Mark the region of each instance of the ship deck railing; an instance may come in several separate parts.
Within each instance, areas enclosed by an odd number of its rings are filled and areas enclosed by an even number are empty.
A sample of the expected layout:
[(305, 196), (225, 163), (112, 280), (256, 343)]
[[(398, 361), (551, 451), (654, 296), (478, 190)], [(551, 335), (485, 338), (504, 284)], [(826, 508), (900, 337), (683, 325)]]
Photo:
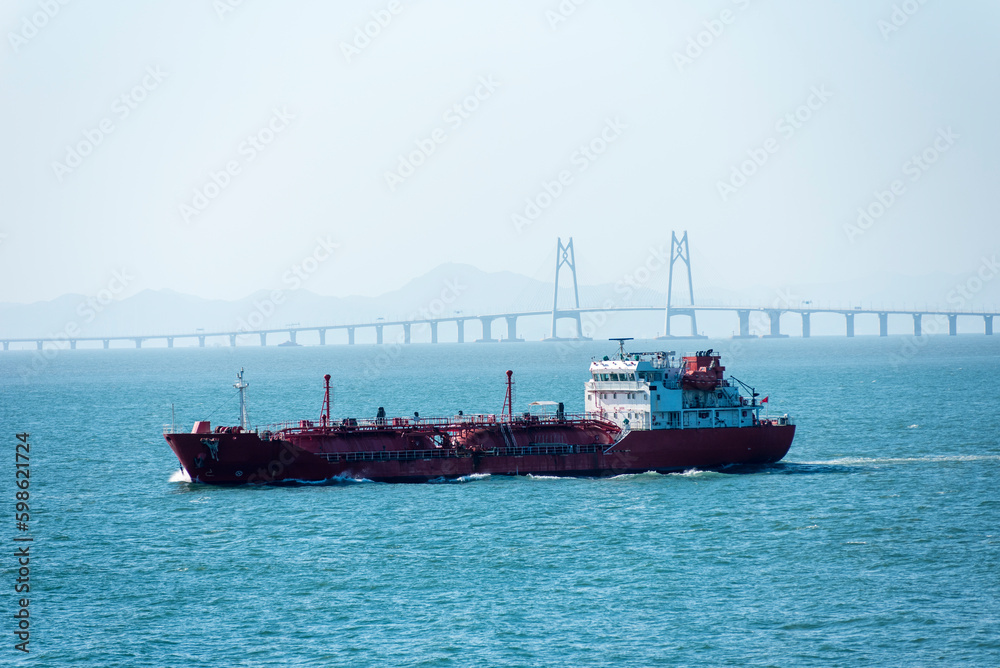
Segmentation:
[(344, 418), (328, 422), (325, 426), (319, 421), (306, 420), (271, 424), (256, 428), (256, 432), (289, 433), (311, 432), (320, 433), (334, 433), (399, 430), (435, 433), (443, 431), (453, 431), (457, 429), (498, 428), (502, 425), (522, 426), (526, 425), (553, 426), (563, 424), (586, 425), (608, 425), (610, 422), (607, 417), (595, 412), (587, 413), (570, 413), (546, 415), (515, 415), (509, 418), (505, 415), (486, 414), (482, 415), (463, 415), (447, 418)]
[[(298, 433), (308, 432), (320, 434), (331, 434), (394, 430), (429, 433), (451, 432), (468, 429), (499, 427), (503, 425), (522, 426), (526, 425), (557, 426), (561, 424), (583, 426), (615, 426), (606, 415), (597, 412), (580, 413), (515, 415), (511, 417), (493, 414), (461, 415), (450, 418), (345, 418), (330, 421), (324, 426), (320, 421), (306, 420), (279, 422), (255, 427), (249, 431), (259, 434)], [(163, 425), (163, 434), (190, 432), (178, 432), (175, 425)], [(211, 432), (205, 432), (206, 436), (219, 434), (219, 427), (215, 427)]]

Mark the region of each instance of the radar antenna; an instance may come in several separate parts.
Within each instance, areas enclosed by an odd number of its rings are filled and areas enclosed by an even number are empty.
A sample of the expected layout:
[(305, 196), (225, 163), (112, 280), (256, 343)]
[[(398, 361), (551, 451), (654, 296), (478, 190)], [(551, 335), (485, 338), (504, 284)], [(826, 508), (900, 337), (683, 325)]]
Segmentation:
[(625, 351), (624, 350), (624, 346), (626, 341), (633, 340), (633, 337), (623, 337), (621, 338), (609, 338), (609, 341), (615, 341), (619, 342), (619, 359), (624, 360)]

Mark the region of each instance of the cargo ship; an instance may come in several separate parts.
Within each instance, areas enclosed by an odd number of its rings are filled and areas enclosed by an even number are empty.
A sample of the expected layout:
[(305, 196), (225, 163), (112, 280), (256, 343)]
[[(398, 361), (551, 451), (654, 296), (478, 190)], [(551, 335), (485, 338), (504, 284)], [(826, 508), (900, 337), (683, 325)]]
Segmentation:
[(164, 437), (192, 482), (211, 484), (257, 484), (316, 483), (355, 480), (382, 482), (423, 482), (458, 479), (485, 474), (602, 477), (633, 473), (720, 469), (735, 465), (762, 465), (781, 461), (791, 446), (796, 427), (787, 414), (773, 419), (760, 416), (764, 401), (753, 388), (726, 374), (719, 353), (709, 350), (678, 358), (673, 351), (625, 352), (625, 339), (612, 339), (619, 342), (618, 355), (592, 361), (585, 385), (585, 413), (567, 414), (563, 403), (536, 401), (524, 412), (514, 413), (513, 372), (507, 371), (506, 395), (500, 414), (459, 415), (450, 418), (388, 417), (381, 407), (374, 418), (331, 417), (331, 375), (324, 375), (325, 391), (320, 418), (251, 429), (248, 419), (242, 368), (235, 383), (240, 399), (240, 425), (212, 427), (209, 421), (197, 421), (190, 433), (164, 428)]

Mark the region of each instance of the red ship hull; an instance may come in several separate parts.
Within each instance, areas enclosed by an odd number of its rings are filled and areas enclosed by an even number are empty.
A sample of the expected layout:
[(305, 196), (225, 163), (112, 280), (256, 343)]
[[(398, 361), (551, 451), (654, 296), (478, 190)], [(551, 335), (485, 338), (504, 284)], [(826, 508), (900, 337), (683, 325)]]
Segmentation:
[(486, 425), (442, 438), (441, 430), (395, 430), (339, 432), (333, 429), (278, 433), (267, 439), (253, 432), (168, 434), (164, 437), (193, 481), (212, 484), (229, 484), (299, 482), (315, 483), (350, 479), (383, 482), (424, 482), (441, 479), (455, 479), (479, 474), (599, 477), (654, 471), (665, 473), (693, 469), (719, 469), (730, 465), (765, 464), (780, 461), (790, 449), (796, 426), (763, 422), (751, 427), (631, 431), (617, 442), (616, 426), (599, 421), (542, 425)]

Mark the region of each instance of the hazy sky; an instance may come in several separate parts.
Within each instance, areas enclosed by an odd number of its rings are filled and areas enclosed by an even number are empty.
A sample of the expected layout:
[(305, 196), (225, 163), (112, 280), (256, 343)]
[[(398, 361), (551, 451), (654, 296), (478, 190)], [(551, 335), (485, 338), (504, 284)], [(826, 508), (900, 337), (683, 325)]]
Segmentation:
[[(689, 230), (699, 279), (724, 288), (854, 278), (879, 272), (972, 274), (1000, 245), (995, 211), (1000, 147), (997, 113), (1000, 90), (1000, 5), (994, 2), (726, 0), (695, 2), (628, 0), (283, 2), (220, 0), (121, 3), (45, 0), (8, 0), (1, 11), (5, 42), (1, 51), (0, 301), (30, 302), (70, 292), (93, 294), (124, 276), (125, 294), (162, 287), (206, 297), (235, 298), (280, 284), (293, 266), (305, 267), (306, 288), (325, 295), (381, 294), (446, 261), (549, 277), (556, 238), (573, 236), (584, 282), (615, 281), (647, 261), (651, 247), (669, 246), (670, 230)], [(874, 215), (858, 224), (860, 206)]]

